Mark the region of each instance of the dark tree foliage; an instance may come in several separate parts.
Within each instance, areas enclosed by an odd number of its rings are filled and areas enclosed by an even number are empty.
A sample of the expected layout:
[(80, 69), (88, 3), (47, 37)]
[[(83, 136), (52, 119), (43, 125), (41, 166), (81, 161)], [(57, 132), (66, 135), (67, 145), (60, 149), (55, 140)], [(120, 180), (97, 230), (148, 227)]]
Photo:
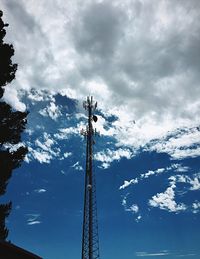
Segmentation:
[(12, 170), (20, 166), (26, 154), (26, 150), (24, 147), (20, 147), (14, 152), (10, 152), (9, 150), (1, 151), (0, 154), (0, 160), (1, 164), (0, 165), (1, 169), (0, 186), (0, 195), (1, 195), (5, 194), (7, 185), (10, 178), (12, 174)]
[(0, 139), (0, 145), (2, 145), (5, 143), (16, 144), (20, 142), (21, 138), (21, 133), (24, 131), (26, 123), (26, 119), (27, 113), (23, 112), (18, 112), (20, 111), (13, 112), (12, 108), (7, 104), (3, 102), (1, 102), (0, 105), (0, 112), (1, 110), (0, 117), (0, 128), (1, 132)]
[[(20, 166), (27, 152), (28, 151), (26, 147), (22, 146), (19, 147), (15, 146), (21, 142), (21, 135), (25, 128), (27, 121), (26, 122), (27, 112), (14, 111), (10, 105), (6, 103), (1, 100), (3, 96), (4, 91), (4, 87), (14, 79), (17, 68), (17, 64), (13, 64), (11, 59), (14, 54), (14, 47), (10, 44), (4, 43), (4, 38), (6, 34), (5, 28), (9, 25), (4, 23), (2, 19), (3, 12), (0, 9), (0, 195), (5, 194), (7, 185), (12, 175), (12, 170)], [(5, 221), (9, 214), (12, 206), (11, 202), (5, 204), (0, 204), (0, 240), (6, 240), (8, 234), (8, 230), (5, 225)]]
[(8, 26), (8, 24), (4, 24), (4, 23), (1, 18), (3, 14), (3, 13), (0, 9), (0, 99), (3, 95), (4, 89), (3, 90), (2, 86), (6, 86), (6, 84), (10, 83), (15, 77), (15, 73), (17, 69), (17, 64), (12, 64), (12, 62), (11, 58), (14, 54), (14, 49), (12, 45), (4, 43), (3, 40), (6, 34), (5, 28), (3, 28)]
[(0, 240), (5, 240), (5, 237), (9, 236), (8, 235), (8, 230), (5, 225), (5, 216), (6, 218), (9, 214), (11, 210), (12, 204), (10, 201), (9, 203), (5, 204), (0, 204), (0, 227), (1, 225), (0, 234)]

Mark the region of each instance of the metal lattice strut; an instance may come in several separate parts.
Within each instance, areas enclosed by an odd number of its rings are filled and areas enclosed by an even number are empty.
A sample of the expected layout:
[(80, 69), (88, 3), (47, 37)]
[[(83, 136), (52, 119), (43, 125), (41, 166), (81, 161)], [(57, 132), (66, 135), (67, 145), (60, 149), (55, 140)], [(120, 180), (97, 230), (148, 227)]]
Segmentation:
[(85, 183), (84, 206), (83, 224), (82, 243), (82, 255), (81, 259), (99, 259), (99, 244), (98, 229), (97, 212), (96, 197), (96, 193), (95, 176), (93, 170), (93, 151), (94, 137), (97, 132), (93, 128), (92, 121), (97, 122), (97, 117), (93, 113), (97, 106), (97, 102), (93, 103), (93, 97), (87, 97), (87, 100), (83, 104), (84, 108), (88, 111), (88, 124), (86, 130), (82, 130), (82, 134), (86, 137), (87, 142), (86, 147), (86, 162)]

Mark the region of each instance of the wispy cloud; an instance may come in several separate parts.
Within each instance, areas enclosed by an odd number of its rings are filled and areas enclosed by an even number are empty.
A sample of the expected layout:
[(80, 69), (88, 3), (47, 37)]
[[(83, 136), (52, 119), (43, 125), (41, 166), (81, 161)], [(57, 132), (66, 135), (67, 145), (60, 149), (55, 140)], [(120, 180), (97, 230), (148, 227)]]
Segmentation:
[(42, 193), (46, 192), (46, 189), (42, 188), (40, 189), (38, 189), (34, 190), (34, 192), (39, 194)]
[(31, 225), (40, 224), (42, 222), (40, 221), (31, 221), (27, 223), (27, 225)]
[(162, 256), (166, 256), (170, 255), (170, 253), (166, 251), (163, 251), (159, 252), (152, 253), (146, 252), (136, 252), (136, 256), (139, 257), (151, 257)]
[(188, 258), (193, 256), (197, 256), (196, 255), (195, 253), (185, 253), (177, 252), (171, 253), (171, 252), (167, 250), (162, 250), (164, 251), (154, 252), (137, 252), (135, 253), (137, 257), (154, 257), (152, 258), (157, 257), (166, 256), (168, 258), (170, 256), (174, 258), (180, 258), (184, 257)]
[(180, 254), (175, 256), (179, 258), (182, 257), (180, 258), (184, 257), (188, 258), (189, 257), (196, 256), (198, 255), (193, 253), (190, 253), (186, 254)]
[(139, 206), (136, 204), (128, 205), (127, 202), (127, 198), (129, 194), (128, 192), (127, 194), (123, 196), (122, 202), (122, 206), (123, 206), (125, 211), (127, 212), (131, 212), (132, 214), (136, 214), (136, 216), (135, 221), (138, 222), (140, 221), (142, 217), (139, 213)]
[(78, 171), (83, 171), (83, 168), (80, 164), (78, 160), (76, 163), (74, 163), (71, 167)]
[(148, 179), (150, 177), (158, 175), (163, 173), (168, 172), (171, 170), (173, 170), (179, 172), (187, 171), (189, 168), (184, 166), (184, 167), (180, 164), (173, 164), (170, 166), (168, 166), (164, 168), (159, 168), (153, 171), (154, 170), (149, 170), (148, 172), (140, 174), (140, 177), (134, 179), (128, 180), (130, 181), (125, 180), (123, 185), (120, 186), (119, 189), (120, 190), (124, 189), (130, 186), (131, 185), (137, 184), (141, 181)]
[(38, 219), (40, 218), (40, 214), (36, 213), (37, 214), (26, 214), (26, 217), (28, 217), (27, 221), (27, 225), (33, 225), (43, 223)]

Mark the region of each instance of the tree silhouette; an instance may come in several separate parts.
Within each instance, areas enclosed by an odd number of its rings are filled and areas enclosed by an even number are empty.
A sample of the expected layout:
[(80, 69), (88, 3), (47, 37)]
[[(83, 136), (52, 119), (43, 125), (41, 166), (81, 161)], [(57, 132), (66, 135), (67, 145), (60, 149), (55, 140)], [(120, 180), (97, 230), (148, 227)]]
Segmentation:
[[(26, 147), (18, 145), (21, 143), (21, 135), (25, 128), (27, 122), (26, 119), (28, 113), (26, 112), (14, 111), (12, 107), (8, 104), (2, 101), (2, 99), (6, 85), (11, 82), (15, 78), (15, 74), (17, 69), (17, 64), (12, 64), (12, 57), (14, 54), (14, 49), (12, 45), (4, 42), (4, 38), (6, 34), (5, 27), (9, 26), (3, 22), (2, 17), (3, 13), (0, 9), (0, 195), (5, 194), (7, 185), (12, 175), (12, 170), (20, 166), (28, 150)], [(8, 235), (8, 230), (5, 225), (5, 221), (11, 211), (12, 203), (8, 202), (7, 204), (0, 204), (0, 240), (5, 241)]]
[(5, 219), (9, 214), (11, 209), (12, 203), (10, 202), (6, 204), (0, 204), (0, 227), (1, 225), (0, 232), (0, 240), (5, 240), (5, 237), (9, 236), (8, 235), (8, 230), (5, 225)]
[(14, 49), (12, 45), (10, 44), (5, 44), (3, 40), (6, 34), (5, 26), (6, 27), (9, 25), (4, 23), (1, 17), (3, 16), (3, 13), (0, 9), (0, 98), (3, 96), (4, 88), (2, 88), (2, 86), (6, 86), (6, 84), (10, 83), (15, 77), (15, 73), (17, 69), (17, 64), (12, 64), (12, 62), (11, 58), (14, 54)]

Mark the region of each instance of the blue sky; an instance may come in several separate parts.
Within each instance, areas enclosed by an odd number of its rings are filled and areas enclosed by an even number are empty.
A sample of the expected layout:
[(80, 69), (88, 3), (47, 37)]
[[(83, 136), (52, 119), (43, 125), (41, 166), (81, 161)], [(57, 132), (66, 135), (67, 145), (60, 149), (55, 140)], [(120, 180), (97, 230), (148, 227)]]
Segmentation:
[(15, 81), (6, 89), (5, 98), (15, 109), (29, 111), (27, 128), (23, 135), (23, 144), (29, 147), (29, 152), (22, 166), (15, 170), (8, 186), (7, 194), (0, 200), (12, 200), (13, 208), (7, 223), (10, 230), (9, 239), (16, 244), (36, 253), (47, 259), (81, 258), (81, 246), (85, 153), (85, 140), (80, 134), (81, 129), (85, 127), (87, 119), (82, 103), (88, 95), (93, 95), (98, 104), (97, 112), (98, 122), (94, 125), (100, 133), (94, 146), (95, 172), (96, 176), (100, 247), (101, 258), (117, 259), (148, 258), (179, 258), (196, 259), (200, 257), (199, 241), (200, 185), (200, 142), (199, 115), (200, 99), (199, 74), (200, 64), (198, 56), (199, 50), (199, 27), (200, 6), (199, 1), (127, 1), (81, 1), (47, 1), (23, 1), (0, 0), (5, 22), (10, 24), (7, 30), (6, 41), (13, 43), (15, 50), (14, 61), (19, 63)]
[[(116, 146), (116, 140), (111, 137), (102, 135), (96, 138), (95, 151), (95, 171), (97, 183), (97, 192), (100, 244), (100, 250), (103, 258), (135, 258), (149, 256), (155, 257), (163, 256), (167, 258), (177, 258), (184, 254), (188, 258), (199, 258), (199, 244), (199, 157), (177, 160), (172, 160), (168, 154), (153, 151), (141, 150), (134, 155), (129, 147)], [(85, 140), (77, 129), (87, 123), (83, 110), (74, 100), (55, 95), (55, 104), (61, 112), (57, 119), (40, 111), (52, 106), (50, 101), (39, 101), (33, 105), (26, 95), (24, 101), (31, 112), (29, 116), (28, 127), (24, 135), (24, 142), (28, 144), (30, 151), (22, 167), (15, 171), (8, 187), (8, 191), (4, 199), (13, 201), (13, 210), (8, 220), (10, 232), (9, 238), (14, 242), (47, 258), (76, 258), (80, 256), (83, 201), (84, 171), (85, 157)], [(108, 118), (106, 128), (108, 132), (117, 118)], [(103, 112), (97, 111), (99, 119)]]

